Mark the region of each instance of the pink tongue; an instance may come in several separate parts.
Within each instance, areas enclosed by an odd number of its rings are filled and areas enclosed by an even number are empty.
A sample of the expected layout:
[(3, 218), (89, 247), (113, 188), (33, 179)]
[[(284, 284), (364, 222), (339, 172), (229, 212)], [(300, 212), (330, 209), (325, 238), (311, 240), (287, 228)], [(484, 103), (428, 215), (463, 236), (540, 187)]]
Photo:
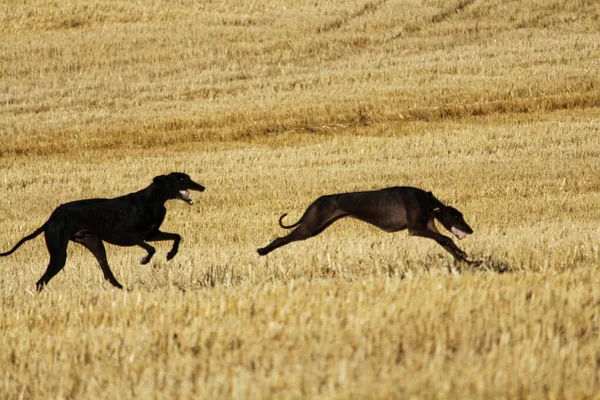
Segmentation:
[(457, 228), (453, 227), (452, 226), (451, 232), (460, 239), (463, 239), (467, 237), (467, 234)]

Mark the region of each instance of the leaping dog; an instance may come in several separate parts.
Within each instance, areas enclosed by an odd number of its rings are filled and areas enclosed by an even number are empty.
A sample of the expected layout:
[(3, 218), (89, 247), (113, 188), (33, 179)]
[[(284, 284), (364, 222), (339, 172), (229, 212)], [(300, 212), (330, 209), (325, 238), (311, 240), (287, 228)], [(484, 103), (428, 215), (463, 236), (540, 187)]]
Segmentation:
[(445, 205), (429, 192), (413, 187), (392, 187), (374, 191), (354, 192), (322, 196), (313, 202), (307, 209), (299, 221), (291, 225), (284, 225), (282, 221), (287, 214), (283, 214), (279, 220), (279, 225), (286, 229), (296, 228), (286, 236), (278, 238), (268, 245), (257, 250), (259, 255), (265, 255), (278, 248), (295, 241), (304, 240), (319, 234), (337, 220), (346, 217), (355, 218), (373, 225), (387, 232), (394, 232), (408, 229), (409, 235), (433, 239), (452, 255), (456, 261), (463, 262), (473, 265), (479, 265), (482, 261), (468, 261), (466, 253), (457, 247), (449, 237), (443, 235), (437, 230), (434, 221), (438, 220), (446, 229), (454, 234), (458, 239), (463, 239), (474, 232), (465, 221), (461, 212), (455, 208)]
[(156, 249), (145, 242), (172, 240), (173, 245), (167, 256), (168, 261), (177, 254), (181, 238), (180, 234), (163, 232), (159, 230), (166, 214), (165, 201), (172, 199), (180, 199), (191, 205), (193, 201), (189, 198), (189, 190), (204, 191), (205, 187), (193, 181), (187, 174), (174, 172), (167, 175), (161, 175), (154, 178), (151, 185), (137, 192), (111, 199), (91, 199), (75, 201), (63, 204), (56, 208), (46, 223), (29, 235), (23, 238), (8, 252), (0, 253), (0, 257), (10, 255), (24, 243), (44, 232), (47, 247), (50, 254), (50, 261), (46, 271), (36, 284), (38, 292), (65, 266), (68, 242), (73, 241), (84, 246), (93, 253), (100, 265), (105, 279), (118, 288), (123, 288), (111, 272), (107, 259), (103, 241), (120, 246), (139, 246), (147, 251), (147, 255), (141, 260), (141, 264), (148, 264)]

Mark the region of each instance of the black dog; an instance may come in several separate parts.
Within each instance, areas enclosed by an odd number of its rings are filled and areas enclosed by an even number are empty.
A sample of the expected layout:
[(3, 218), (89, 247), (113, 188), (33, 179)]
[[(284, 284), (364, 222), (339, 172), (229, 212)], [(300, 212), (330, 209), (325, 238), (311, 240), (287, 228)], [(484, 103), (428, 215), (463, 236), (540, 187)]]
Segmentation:
[(462, 214), (457, 209), (445, 205), (433, 196), (433, 194), (414, 187), (394, 187), (375, 191), (345, 193), (322, 196), (312, 203), (298, 222), (288, 226), (282, 224), (282, 220), (288, 214), (283, 214), (279, 220), (279, 226), (287, 229), (296, 228), (288, 235), (276, 239), (266, 247), (257, 250), (260, 255), (265, 255), (274, 250), (291, 242), (306, 239), (317, 235), (339, 219), (345, 217), (352, 217), (374, 225), (387, 232), (393, 232), (408, 229), (409, 235), (429, 238), (434, 240), (452, 254), (456, 261), (465, 262), (472, 265), (479, 265), (481, 261), (468, 261), (466, 253), (457, 247), (450, 238), (439, 233), (433, 220), (437, 219), (445, 228), (453, 233), (457, 238), (462, 239), (474, 232), (465, 221)]
[(66, 264), (68, 240), (80, 243), (92, 252), (99, 262), (105, 279), (118, 288), (123, 288), (112, 273), (108, 264), (103, 241), (120, 246), (140, 246), (149, 253), (141, 260), (141, 264), (148, 264), (156, 249), (145, 242), (172, 240), (174, 245), (167, 255), (167, 260), (172, 259), (177, 253), (181, 238), (180, 234), (161, 232), (159, 229), (166, 215), (165, 201), (172, 199), (181, 199), (192, 205), (188, 190), (205, 191), (205, 187), (193, 181), (187, 174), (175, 172), (168, 175), (161, 175), (154, 178), (151, 185), (140, 191), (112, 199), (89, 199), (65, 203), (56, 208), (47, 222), (31, 234), (23, 238), (9, 251), (0, 256), (9, 256), (25, 242), (34, 238), (44, 231), (47, 246), (50, 256), (50, 262), (45, 273), (35, 285), (40, 291)]

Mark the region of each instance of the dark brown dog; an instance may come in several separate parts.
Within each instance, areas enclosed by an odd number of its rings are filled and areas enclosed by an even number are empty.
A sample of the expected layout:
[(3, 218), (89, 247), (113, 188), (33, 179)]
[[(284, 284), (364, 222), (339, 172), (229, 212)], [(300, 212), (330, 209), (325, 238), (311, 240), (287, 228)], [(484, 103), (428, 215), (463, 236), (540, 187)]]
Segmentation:
[(279, 226), (287, 229), (296, 228), (286, 236), (278, 238), (267, 246), (257, 250), (259, 255), (265, 255), (274, 250), (291, 242), (303, 240), (317, 235), (339, 219), (346, 217), (352, 217), (371, 224), (387, 232), (394, 232), (407, 229), (410, 236), (418, 236), (433, 239), (454, 256), (456, 261), (465, 262), (472, 265), (478, 265), (482, 261), (469, 261), (465, 252), (458, 248), (449, 237), (440, 234), (435, 225), (434, 220), (438, 220), (442, 225), (459, 239), (463, 239), (473, 232), (471, 228), (465, 221), (461, 212), (454, 208), (445, 205), (433, 196), (433, 194), (414, 187), (393, 187), (375, 191), (355, 192), (322, 196), (312, 203), (297, 223), (287, 226), (281, 222), (287, 214), (283, 214), (279, 220)]
[(161, 232), (159, 229), (166, 215), (165, 201), (172, 199), (181, 199), (192, 205), (193, 201), (189, 198), (189, 190), (204, 191), (205, 187), (193, 181), (187, 174), (174, 172), (170, 174), (155, 177), (151, 185), (140, 191), (112, 199), (89, 199), (65, 203), (56, 208), (47, 222), (31, 234), (23, 238), (8, 252), (0, 253), (0, 256), (9, 256), (23, 244), (44, 232), (47, 246), (50, 256), (50, 261), (45, 273), (35, 285), (40, 291), (65, 265), (69, 240), (81, 244), (91, 251), (98, 260), (105, 279), (118, 288), (123, 288), (112, 273), (108, 264), (103, 241), (120, 246), (139, 246), (147, 250), (147, 255), (141, 260), (141, 264), (148, 264), (156, 249), (145, 242), (172, 240), (174, 245), (167, 255), (167, 260), (172, 259), (177, 253), (181, 238), (180, 234)]

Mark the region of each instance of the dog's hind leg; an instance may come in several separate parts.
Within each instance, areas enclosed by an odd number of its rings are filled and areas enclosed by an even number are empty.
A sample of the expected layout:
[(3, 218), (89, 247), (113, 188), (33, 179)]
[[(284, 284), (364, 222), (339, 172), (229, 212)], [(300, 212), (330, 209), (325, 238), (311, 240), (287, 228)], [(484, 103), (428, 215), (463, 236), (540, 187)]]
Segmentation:
[(104, 278), (117, 288), (121, 289), (124, 287), (117, 281), (110, 268), (107, 260), (105, 247), (101, 239), (95, 235), (87, 232), (82, 234), (78, 233), (74, 236), (74, 241), (81, 244), (94, 254), (98, 262), (103, 273)]
[(289, 234), (283, 237), (278, 238), (264, 248), (259, 248), (257, 251), (260, 256), (265, 255), (274, 250), (291, 242), (303, 240), (313, 237), (319, 234), (336, 221), (341, 218), (350, 215), (338, 208), (334, 202), (326, 198), (321, 198), (313, 203), (307, 210), (300, 220), (300, 225)]
[(177, 254), (181, 238), (180, 234), (157, 231), (154, 235), (145, 239), (148, 241), (161, 241), (172, 240), (173, 244), (171, 249), (167, 255), (167, 260), (170, 260)]
[(295, 241), (303, 240), (308, 238), (314, 235), (303, 234), (299, 227), (289, 234), (283, 237), (280, 237), (276, 239), (268, 245), (263, 248), (259, 248), (257, 251), (260, 256), (265, 255), (276, 249), (289, 243)]
[(63, 268), (66, 262), (67, 254), (68, 239), (62, 227), (57, 224), (49, 224), (45, 233), (46, 245), (50, 255), (50, 260), (46, 271), (36, 284), (37, 291), (41, 291), (46, 284)]

